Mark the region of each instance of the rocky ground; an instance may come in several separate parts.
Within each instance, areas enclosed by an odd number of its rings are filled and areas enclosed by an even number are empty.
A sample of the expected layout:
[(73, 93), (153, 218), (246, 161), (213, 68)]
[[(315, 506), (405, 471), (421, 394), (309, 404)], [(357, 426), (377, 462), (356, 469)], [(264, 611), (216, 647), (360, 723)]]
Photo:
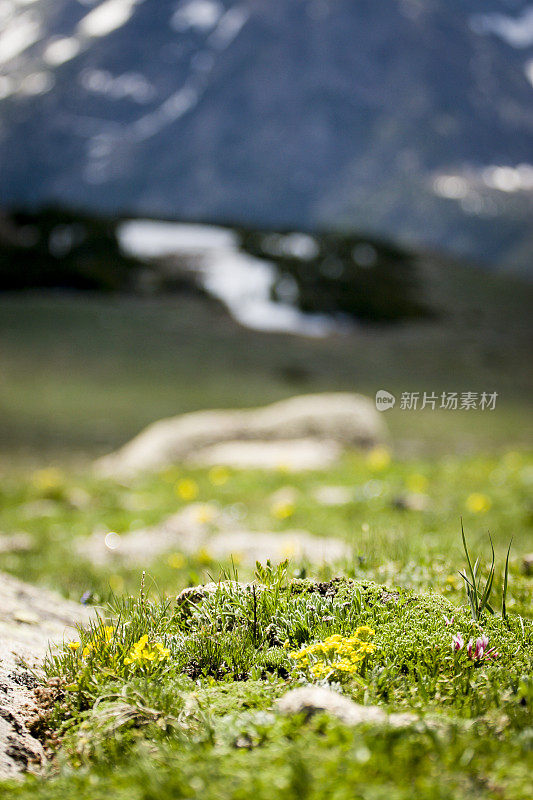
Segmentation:
[(33, 771), (38, 769), (44, 755), (41, 742), (31, 734), (28, 726), (39, 710), (39, 702), (34, 690), (42, 677), (41, 667), (48, 648), (74, 636), (76, 624), (89, 622), (92, 611), (80, 605), (66, 600), (55, 593), (29, 585), (5, 574), (0, 575), (0, 778), (11, 777), (27, 770)]

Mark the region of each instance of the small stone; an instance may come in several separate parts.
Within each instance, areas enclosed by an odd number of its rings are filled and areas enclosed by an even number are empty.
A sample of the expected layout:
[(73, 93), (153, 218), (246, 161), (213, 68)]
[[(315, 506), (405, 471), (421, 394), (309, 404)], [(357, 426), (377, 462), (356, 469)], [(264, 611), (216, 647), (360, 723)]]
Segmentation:
[(271, 495), (269, 500), (270, 504), (281, 505), (289, 505), (294, 504), (298, 501), (299, 494), (298, 490), (292, 486), (288, 485), (280, 488)]
[(22, 531), (11, 534), (0, 534), (0, 553), (17, 552), (31, 550), (34, 545), (34, 537), (30, 534)]
[(39, 624), (39, 617), (34, 613), (28, 609), (15, 609), (13, 613), (13, 619), (17, 622), (28, 624)]
[(384, 710), (376, 706), (366, 706), (358, 704), (346, 697), (326, 687), (316, 686), (306, 686), (291, 690), (276, 701), (276, 707), (279, 712), (289, 715), (304, 713), (309, 716), (318, 712), (325, 712), (335, 717), (347, 725), (353, 726), (364, 723), (377, 724), (387, 724), (399, 727), (407, 726), (418, 720), (415, 715), (408, 713), (388, 715)]
[(522, 566), (523, 571), (525, 575), (529, 576), (533, 574), (533, 553), (529, 553), (523, 557)]
[(428, 510), (430, 506), (430, 500), (428, 496), (420, 493), (411, 493), (400, 495), (394, 498), (392, 502), (394, 507), (403, 510), (419, 512)]
[(314, 492), (315, 499), (321, 504), (327, 506), (337, 506), (347, 504), (354, 500), (354, 491), (350, 487), (342, 486), (332, 486), (324, 485), (316, 488)]

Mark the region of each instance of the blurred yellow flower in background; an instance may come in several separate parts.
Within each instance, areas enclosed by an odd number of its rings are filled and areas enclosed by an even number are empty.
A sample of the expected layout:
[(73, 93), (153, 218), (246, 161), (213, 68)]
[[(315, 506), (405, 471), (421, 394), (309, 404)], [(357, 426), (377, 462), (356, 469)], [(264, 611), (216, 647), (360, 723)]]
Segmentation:
[(197, 483), (192, 479), (183, 479), (176, 484), (175, 489), (176, 494), (183, 500), (188, 501), (194, 500), (199, 495), (199, 488)]
[(426, 491), (429, 485), (428, 479), (423, 475), (419, 473), (414, 473), (407, 477), (406, 484), (408, 489), (413, 492), (418, 493), (422, 493)]
[(292, 516), (295, 511), (295, 507), (293, 503), (276, 503), (271, 506), (270, 512), (272, 516), (279, 520), (284, 520)]
[(178, 479), (180, 471), (178, 467), (174, 466), (168, 466), (163, 469), (159, 474), (162, 480), (168, 483), (174, 483)]
[(167, 557), (167, 562), (170, 567), (174, 569), (180, 569), (185, 566), (186, 560), (182, 553), (172, 553)]
[(298, 555), (300, 549), (297, 542), (291, 541), (286, 541), (281, 545), (280, 550), (280, 556), (284, 559), (289, 559), (294, 557)]
[(200, 564), (208, 564), (212, 562), (212, 555), (208, 549), (203, 547), (198, 550), (196, 554), (196, 558)]
[(519, 468), (522, 464), (522, 457), (520, 453), (516, 451), (508, 451), (503, 458), (503, 462), (506, 468), (513, 470)]
[(230, 473), (228, 469), (222, 466), (215, 466), (210, 469), (208, 473), (208, 477), (211, 483), (215, 486), (222, 486), (228, 481), (230, 477)]
[(367, 455), (366, 462), (369, 468), (374, 471), (380, 471), (387, 468), (390, 464), (392, 460), (391, 453), (387, 447), (382, 446), (378, 446), (371, 449)]
[(33, 475), (33, 485), (39, 492), (46, 493), (57, 491), (63, 487), (65, 480), (65, 474), (59, 469), (54, 467), (50, 467), (35, 471)]
[(473, 513), (484, 513), (490, 509), (492, 505), (490, 498), (486, 495), (482, 493), (471, 493), (466, 500), (466, 506), (469, 511)]

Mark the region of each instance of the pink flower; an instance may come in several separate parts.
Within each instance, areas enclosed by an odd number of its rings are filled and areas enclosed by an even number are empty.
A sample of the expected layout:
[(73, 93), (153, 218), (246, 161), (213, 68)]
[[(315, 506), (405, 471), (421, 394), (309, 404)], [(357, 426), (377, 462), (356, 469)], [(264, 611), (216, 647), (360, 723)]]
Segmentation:
[(454, 617), (448, 618), (445, 616), (444, 615), (444, 619), (446, 626), (450, 626), (452, 625), (454, 621)]
[(476, 651), (475, 649), (476, 658), (483, 658), (486, 650), (487, 652), (489, 642), (488, 637), (483, 633), (482, 637), (478, 638), (476, 642)]
[(461, 650), (464, 646), (464, 638), (463, 638), (461, 633), (458, 633), (452, 637), (452, 648), (456, 651), (457, 651)]
[(467, 653), (469, 658), (475, 661), (481, 661), (486, 658), (497, 658), (498, 654), (495, 648), (488, 648), (489, 642), (488, 638), (484, 633), (482, 636), (477, 639), (474, 647), (474, 642), (471, 638), (467, 646)]

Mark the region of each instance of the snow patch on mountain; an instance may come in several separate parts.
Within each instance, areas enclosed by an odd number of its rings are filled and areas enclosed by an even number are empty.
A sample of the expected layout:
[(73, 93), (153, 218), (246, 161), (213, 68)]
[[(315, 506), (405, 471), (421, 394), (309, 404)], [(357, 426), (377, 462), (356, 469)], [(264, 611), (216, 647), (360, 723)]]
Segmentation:
[(211, 30), (218, 22), (224, 12), (224, 8), (220, 3), (215, 0), (191, 0), (184, 4), (180, 4), (171, 19), (170, 26), (177, 31), (184, 31), (190, 28), (196, 29), (202, 32)]
[(32, 45), (38, 41), (42, 33), (41, 26), (36, 16), (30, 11), (22, 14), (8, 17), (3, 31), (0, 35), (0, 64), (6, 63), (17, 57)]
[[(235, 320), (251, 329), (273, 332), (286, 332), (315, 337), (325, 336), (339, 327), (330, 317), (320, 314), (306, 314), (300, 311), (290, 302), (277, 302), (272, 299), (272, 291), (277, 279), (275, 267), (269, 262), (254, 258), (240, 251), (238, 236), (230, 230), (212, 226), (170, 223), (148, 220), (133, 220), (121, 224), (117, 231), (120, 246), (125, 253), (141, 259), (166, 258), (178, 255), (191, 258), (188, 269), (195, 274), (201, 286), (210, 294), (223, 302)], [(293, 234), (291, 239), (287, 237), (286, 248), (293, 247), (307, 259), (314, 240), (308, 236)]]
[(476, 33), (485, 34), (493, 33), (501, 38), (510, 45), (516, 48), (525, 48), (533, 45), (533, 5), (525, 8), (520, 16), (514, 17), (497, 13), (473, 15), (471, 19), (471, 27)]
[(81, 50), (81, 41), (75, 37), (64, 37), (50, 40), (50, 42), (46, 45), (43, 56), (45, 61), (52, 66), (58, 66), (74, 58)]
[(105, 0), (82, 19), (78, 25), (78, 32), (83, 36), (94, 38), (105, 36), (128, 22), (134, 12), (135, 6), (145, 0)]

